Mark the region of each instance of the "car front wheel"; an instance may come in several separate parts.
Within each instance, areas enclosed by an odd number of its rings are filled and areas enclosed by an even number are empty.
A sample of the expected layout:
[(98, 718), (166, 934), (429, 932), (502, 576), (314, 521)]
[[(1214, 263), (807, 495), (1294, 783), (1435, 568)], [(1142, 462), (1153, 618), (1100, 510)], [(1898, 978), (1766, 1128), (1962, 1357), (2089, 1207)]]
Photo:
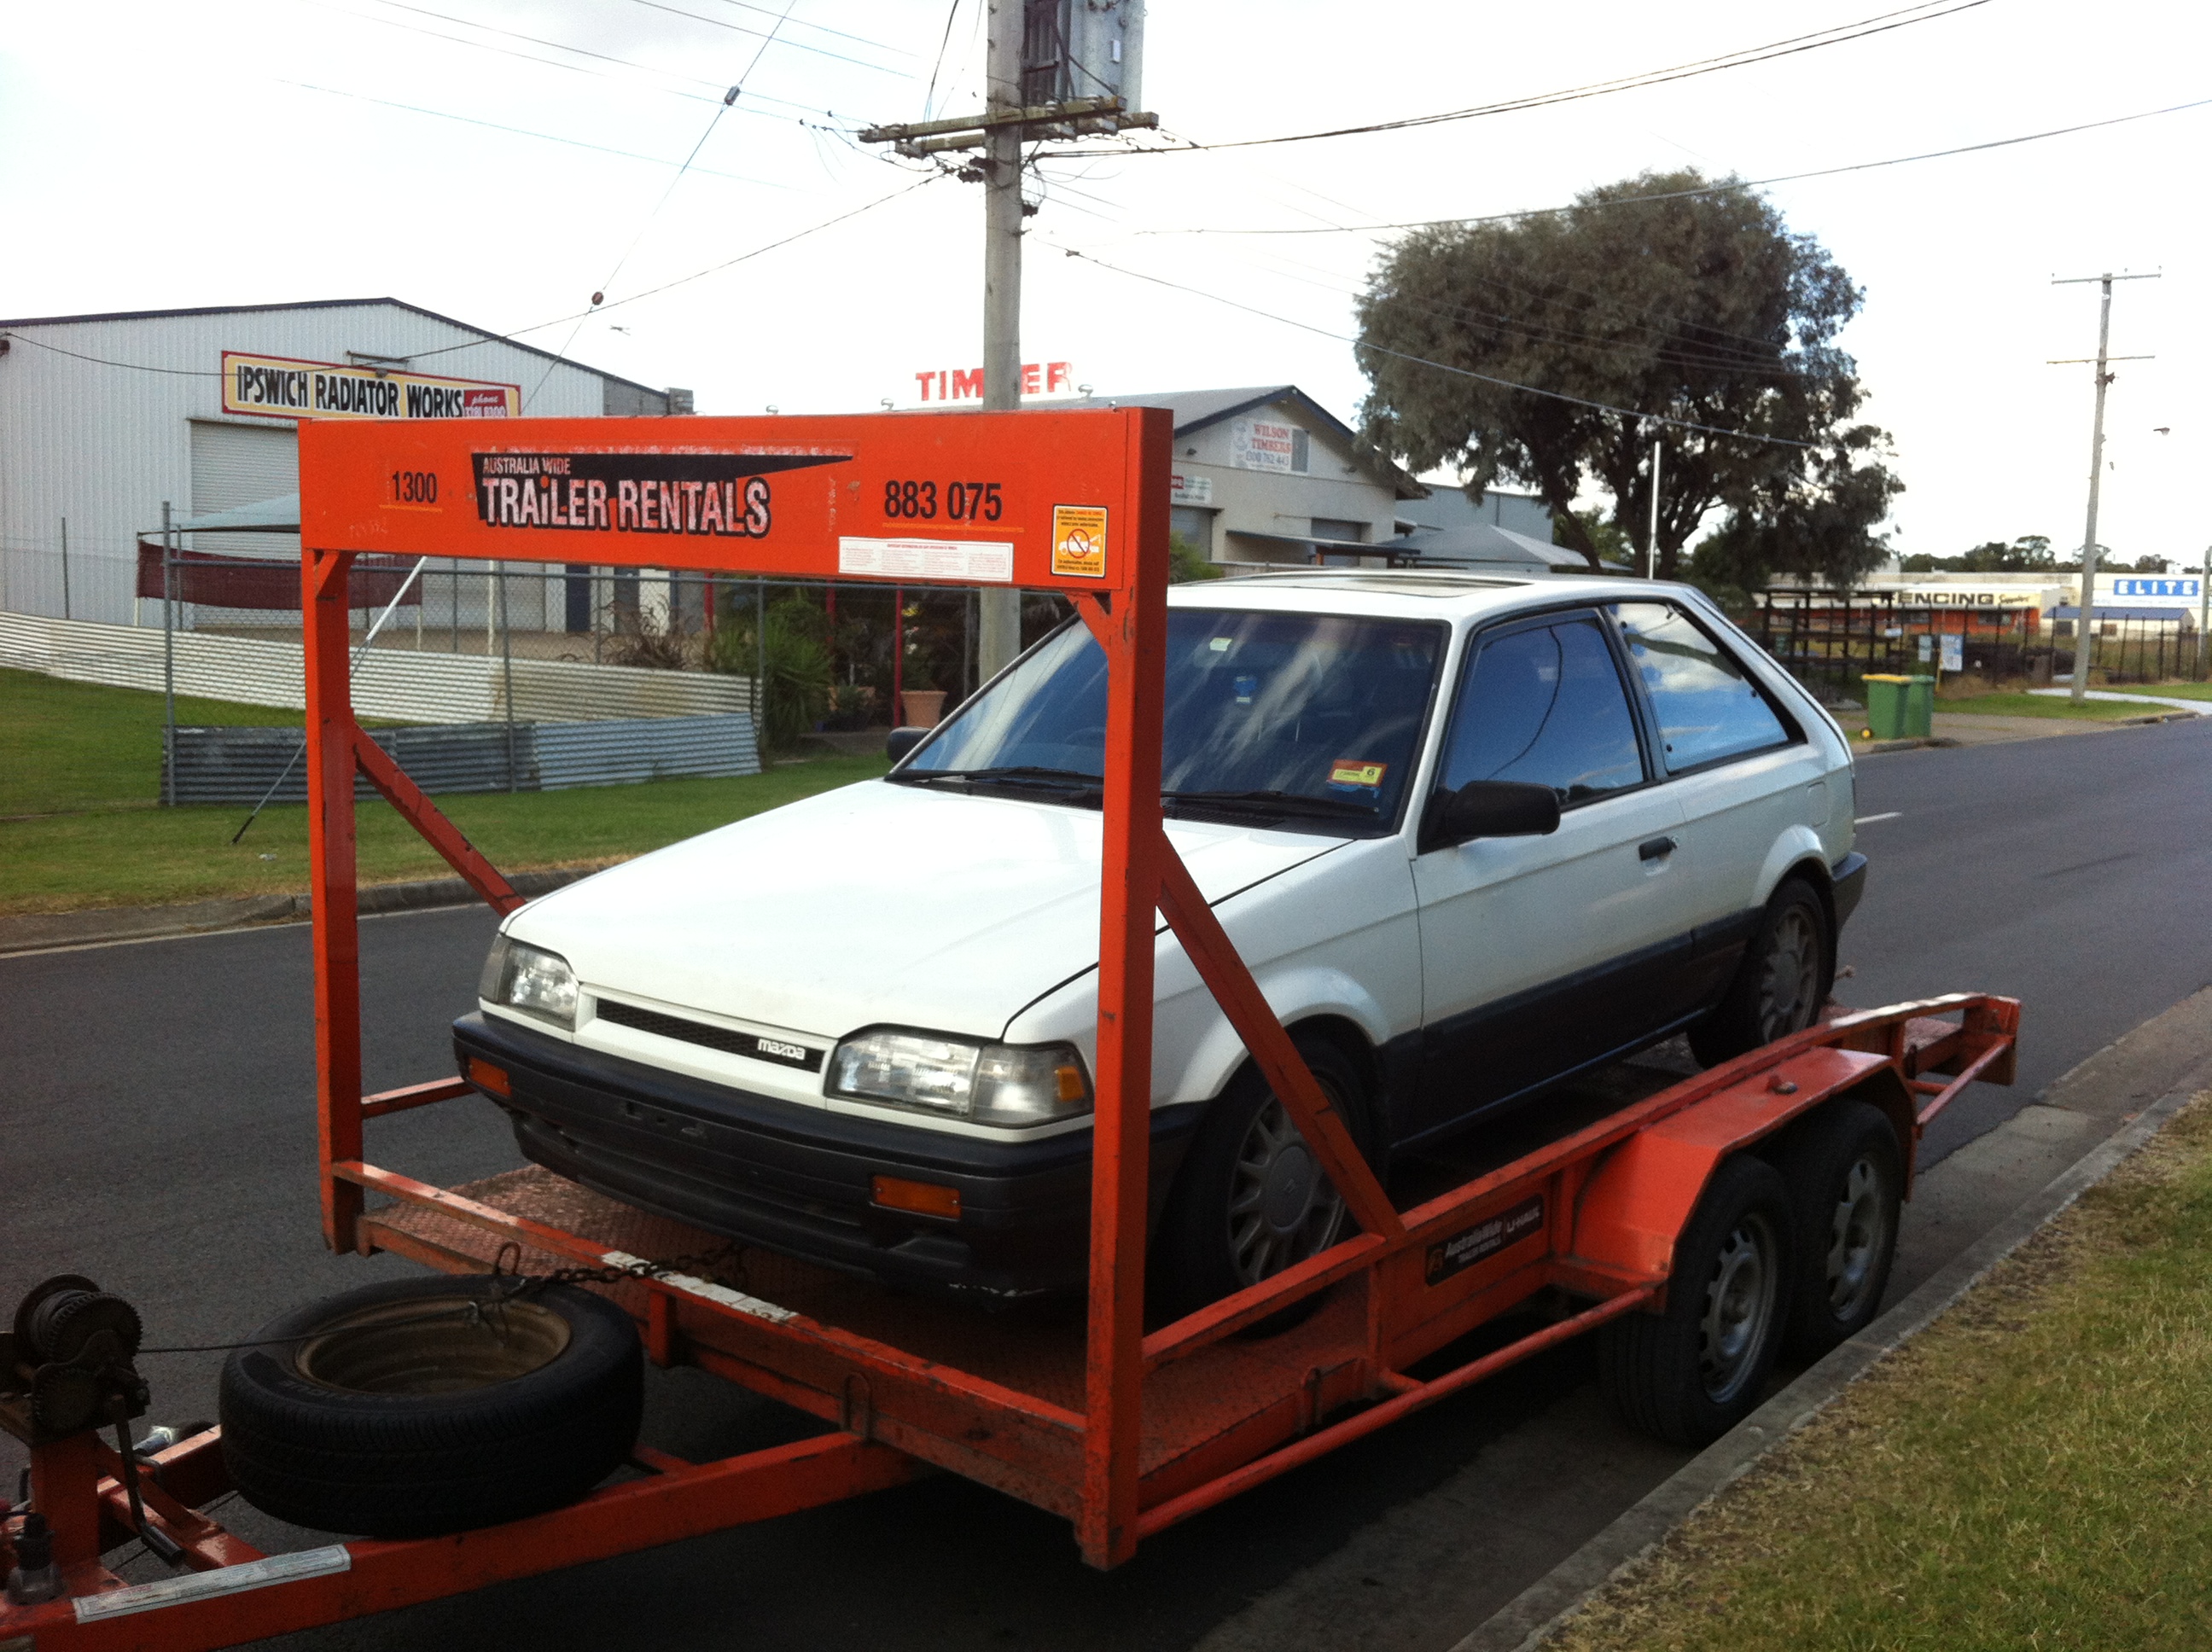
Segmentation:
[[(1150, 1272), (1156, 1306), (1170, 1317), (1179, 1317), (1308, 1259), (1345, 1238), (1353, 1227), (1344, 1200), (1282, 1103), (1255, 1066), (1249, 1065), (1209, 1111), (1182, 1166), (1156, 1241)], [(1353, 1064), (1334, 1045), (1319, 1039), (1300, 1039), (1297, 1045), (1322, 1092), (1357, 1135), (1362, 1085)]]

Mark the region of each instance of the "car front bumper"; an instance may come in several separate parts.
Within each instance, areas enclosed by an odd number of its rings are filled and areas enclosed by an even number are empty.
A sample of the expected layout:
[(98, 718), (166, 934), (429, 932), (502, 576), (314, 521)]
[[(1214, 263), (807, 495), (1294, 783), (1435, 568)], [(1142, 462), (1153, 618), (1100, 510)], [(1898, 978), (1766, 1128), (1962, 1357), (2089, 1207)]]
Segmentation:
[[(480, 1060), (507, 1074), (508, 1096), (487, 1095), (509, 1114), (521, 1151), (536, 1163), (613, 1198), (763, 1248), (884, 1281), (1002, 1302), (1080, 1289), (1087, 1276), (1091, 1134), (1087, 1130), (1025, 1143), (987, 1139), (807, 1108), (587, 1048), (477, 1013), (458, 1019), (453, 1031), (461, 1072)], [(1202, 1108), (1184, 1106), (1154, 1110), (1150, 1186), (1155, 1218)], [(871, 1197), (877, 1175), (957, 1188), (959, 1216), (942, 1218), (882, 1207)]]

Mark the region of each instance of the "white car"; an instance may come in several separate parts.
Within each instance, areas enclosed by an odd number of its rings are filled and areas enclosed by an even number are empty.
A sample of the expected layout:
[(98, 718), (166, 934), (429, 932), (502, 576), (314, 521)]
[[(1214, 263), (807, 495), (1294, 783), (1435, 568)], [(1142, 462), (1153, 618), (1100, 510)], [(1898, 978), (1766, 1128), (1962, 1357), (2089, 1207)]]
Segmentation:
[[(1832, 984), (1836, 935), (1863, 889), (1849, 742), (1819, 704), (1691, 588), (1623, 580), (1319, 570), (1175, 586), (1170, 597), (1164, 805), (1170, 838), (1376, 1166), (1685, 1029), (1709, 1063), (1809, 1024)], [(608, 1194), (730, 1236), (883, 1279), (1006, 1299), (1079, 1287), (1085, 1275), (1104, 709), (1104, 657), (1071, 621), (930, 732), (899, 731), (891, 773), (717, 829), (571, 884), (509, 916), (486, 964), (478, 1011), (454, 1026), (463, 1070), (506, 1108), (530, 1158)], [(1345, 1208), (1163, 923), (1153, 1077), (1152, 1284), (1166, 1309), (1188, 1309), (1276, 1272), (1340, 1236)]]

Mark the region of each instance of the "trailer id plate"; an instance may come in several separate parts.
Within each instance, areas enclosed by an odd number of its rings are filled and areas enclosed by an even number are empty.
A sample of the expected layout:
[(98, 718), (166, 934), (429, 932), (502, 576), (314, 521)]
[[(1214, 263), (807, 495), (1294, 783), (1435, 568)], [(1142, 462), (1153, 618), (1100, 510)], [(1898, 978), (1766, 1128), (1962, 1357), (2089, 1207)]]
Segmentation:
[(1500, 1252), (1516, 1242), (1540, 1230), (1544, 1224), (1545, 1202), (1540, 1194), (1427, 1248), (1425, 1282), (1431, 1286)]

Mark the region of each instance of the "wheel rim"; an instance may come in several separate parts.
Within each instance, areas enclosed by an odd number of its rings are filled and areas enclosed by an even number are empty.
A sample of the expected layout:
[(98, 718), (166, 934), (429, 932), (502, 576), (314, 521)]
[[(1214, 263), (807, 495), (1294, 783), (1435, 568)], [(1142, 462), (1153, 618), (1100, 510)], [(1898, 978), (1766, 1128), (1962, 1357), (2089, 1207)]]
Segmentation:
[(1771, 926), (1760, 981), (1759, 1026), (1763, 1042), (1769, 1042), (1810, 1025), (1818, 1010), (1820, 969), (1820, 937), (1813, 914), (1802, 905), (1792, 903), (1778, 912)]
[(537, 1303), (515, 1301), (489, 1306), (477, 1297), (455, 1295), (381, 1303), (341, 1317), (299, 1345), (292, 1358), (299, 1375), (323, 1387), (350, 1393), (414, 1397), (466, 1392), (522, 1377), (551, 1363), (568, 1347), (571, 1330), (565, 1318)]
[(1706, 1288), (1700, 1342), (1700, 1370), (1708, 1399), (1723, 1405), (1734, 1400), (1757, 1371), (1767, 1339), (1777, 1295), (1778, 1276), (1773, 1232), (1763, 1218), (1747, 1214), (1727, 1236)]
[(1832, 1215), (1826, 1263), (1827, 1297), (1832, 1314), (1839, 1320), (1851, 1318), (1864, 1308), (1875, 1285), (1880, 1260), (1887, 1246), (1891, 1217), (1881, 1170), (1870, 1156), (1861, 1156), (1849, 1169)]
[(1279, 1101), (1271, 1097), (1254, 1118), (1237, 1154), (1227, 1215), (1231, 1261), (1240, 1285), (1252, 1285), (1328, 1248), (1340, 1237), (1346, 1219), (1345, 1204)]

